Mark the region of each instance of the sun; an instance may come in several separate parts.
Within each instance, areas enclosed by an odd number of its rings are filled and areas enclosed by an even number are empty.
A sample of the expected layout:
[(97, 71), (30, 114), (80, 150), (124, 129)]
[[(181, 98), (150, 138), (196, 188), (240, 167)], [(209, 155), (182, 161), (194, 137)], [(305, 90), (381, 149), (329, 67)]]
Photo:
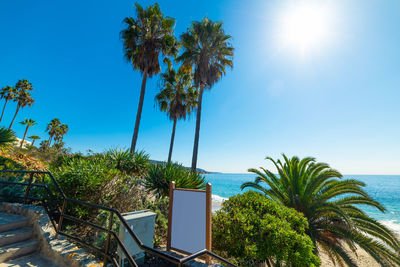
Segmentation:
[(281, 11), (278, 21), (279, 45), (298, 52), (302, 55), (308, 54), (312, 51), (320, 48), (330, 41), (333, 23), (332, 22), (332, 9), (328, 6), (322, 3), (325, 1), (299, 1), (294, 4), (285, 6)]

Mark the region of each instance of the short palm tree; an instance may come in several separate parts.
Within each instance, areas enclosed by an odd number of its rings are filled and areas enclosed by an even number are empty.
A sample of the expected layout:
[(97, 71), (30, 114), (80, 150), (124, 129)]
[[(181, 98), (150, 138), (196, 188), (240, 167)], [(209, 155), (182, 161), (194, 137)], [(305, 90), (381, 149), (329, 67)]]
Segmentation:
[(46, 129), (46, 133), (47, 131), (49, 135), (49, 139), (47, 143), (49, 148), (51, 144), (53, 138), (57, 133), (58, 132), (61, 125), (61, 123), (59, 119), (57, 118), (55, 118), (50, 121), (51, 122), (47, 125)]
[(130, 151), (135, 152), (139, 129), (144, 98), (147, 76), (151, 77), (161, 71), (159, 60), (160, 55), (167, 56), (175, 56), (178, 51), (178, 43), (174, 35), (174, 31), (175, 19), (163, 15), (159, 6), (157, 3), (144, 9), (136, 2), (136, 18), (128, 17), (124, 19), (126, 25), (125, 29), (121, 31), (121, 37), (123, 40), (124, 53), (125, 57), (132, 65), (135, 70), (139, 70), (143, 74), (139, 101), (134, 130)]
[(191, 82), (193, 81), (191, 72), (181, 66), (176, 72), (172, 67), (169, 67), (167, 71), (161, 75), (162, 89), (160, 93), (156, 95), (156, 99), (159, 105), (160, 109), (168, 114), (169, 119), (173, 121), (173, 126), (168, 157), (168, 163), (172, 162), (171, 161), (177, 120), (186, 118), (192, 111), (196, 107), (197, 103), (198, 92)]
[(196, 128), (193, 153), (192, 162), (192, 170), (196, 171), (198, 150), (200, 126), (202, 102), (203, 93), (205, 88), (210, 89), (225, 73), (225, 67), (233, 67), (233, 48), (229, 43), (231, 36), (224, 33), (222, 22), (214, 22), (205, 17), (201, 22), (194, 21), (187, 32), (181, 35), (181, 42), (184, 49), (183, 53), (178, 57), (178, 61), (180, 61), (187, 66), (194, 67), (194, 84), (200, 88), (197, 109)]
[(27, 137), (32, 140), (31, 146), (32, 145), (33, 146), (35, 142), (35, 141), (40, 139), (40, 137), (36, 135), (32, 135), (32, 136)]
[[(257, 169), (249, 169), (250, 172), (257, 174), (255, 181), (242, 184), (242, 189), (248, 187), (256, 189), (262, 192), (269, 198), (281, 204), (303, 213), (308, 220), (309, 226), (309, 235), (316, 246), (316, 254), (319, 248), (324, 250), (331, 259), (342, 266), (344, 262), (350, 266), (357, 266), (344, 245), (348, 246), (350, 250), (355, 251), (355, 245), (359, 246), (372, 256), (381, 266), (397, 266), (400, 262), (399, 254), (400, 248), (400, 243), (393, 232), (377, 221), (373, 219), (360, 209), (358, 205), (365, 205), (377, 208), (382, 212), (386, 209), (379, 203), (370, 197), (362, 188), (366, 185), (360, 181), (352, 179), (343, 179), (341, 174), (324, 163), (317, 163), (314, 158), (308, 157), (301, 160), (297, 157), (288, 158), (283, 154), (284, 161), (275, 161), (271, 158), (267, 158), (275, 165), (278, 176), (265, 168)], [(263, 187), (261, 183), (265, 183), (268, 187)]]
[(0, 99), (5, 99), (5, 103), (3, 107), (2, 113), (0, 118), (0, 122), (1, 122), (3, 117), (6, 106), (8, 102), (9, 101), (14, 99), (15, 97), (16, 96), (14, 87), (9, 86), (4, 86), (0, 92)]
[(33, 90), (32, 85), (29, 81), (24, 79), (25, 80), (19, 80), (16, 85), (15, 88), (17, 92), (14, 101), (17, 102), (17, 108), (15, 114), (11, 123), (9, 127), (10, 130), (20, 109), (25, 107), (28, 106), (30, 107), (34, 102), (34, 100), (30, 94), (30, 90), (31, 92)]
[(20, 124), (25, 125), (26, 125), (26, 127), (23, 138), (21, 141), (20, 147), (22, 148), (23, 144), (25, 140), (26, 135), (28, 131), (29, 127), (31, 127), (37, 124), (36, 121), (35, 121), (31, 119), (27, 119), (27, 117), (24, 121), (20, 122)]
[(15, 138), (15, 133), (11, 130), (4, 127), (0, 127), (0, 148), (6, 148), (10, 146), (14, 143), (16, 139)]

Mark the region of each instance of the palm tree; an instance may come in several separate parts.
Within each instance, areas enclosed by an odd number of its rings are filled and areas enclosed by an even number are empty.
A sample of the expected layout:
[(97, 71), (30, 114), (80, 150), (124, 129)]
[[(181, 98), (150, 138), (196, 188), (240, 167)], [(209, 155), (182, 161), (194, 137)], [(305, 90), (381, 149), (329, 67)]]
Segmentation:
[(26, 125), (26, 127), (23, 138), (21, 142), (20, 147), (22, 148), (26, 135), (28, 131), (29, 127), (31, 127), (37, 124), (34, 120), (30, 119), (25, 119), (24, 121), (20, 122), (20, 124), (25, 125)]
[(160, 93), (156, 95), (156, 99), (159, 105), (161, 111), (167, 112), (169, 119), (173, 121), (173, 126), (168, 157), (168, 163), (172, 162), (171, 161), (177, 120), (182, 119), (186, 120), (186, 116), (190, 114), (197, 104), (198, 91), (196, 89), (192, 84), (193, 78), (191, 72), (186, 69), (182, 66), (176, 72), (170, 65), (168, 70), (161, 75), (162, 89)]
[(184, 52), (178, 57), (178, 61), (180, 61), (187, 66), (194, 67), (194, 84), (200, 88), (197, 109), (196, 128), (192, 161), (192, 170), (196, 171), (198, 150), (200, 126), (202, 102), (203, 93), (205, 88), (210, 89), (214, 83), (218, 81), (225, 72), (226, 66), (233, 67), (233, 48), (229, 42), (231, 36), (224, 33), (222, 22), (214, 22), (205, 17), (201, 22), (193, 22), (187, 33), (181, 34), (181, 42), (184, 48)]
[[(361, 210), (358, 205), (364, 205), (376, 208), (383, 212), (385, 208), (378, 202), (371, 198), (363, 189), (364, 183), (354, 179), (343, 179), (341, 174), (324, 163), (317, 163), (314, 158), (308, 157), (301, 160), (297, 157), (288, 158), (283, 154), (284, 161), (275, 161), (271, 158), (267, 158), (273, 163), (276, 168), (278, 176), (265, 168), (257, 169), (249, 169), (249, 172), (257, 174), (255, 181), (242, 184), (242, 189), (249, 187), (261, 191), (269, 198), (287, 207), (291, 207), (304, 214), (308, 221), (309, 225), (308, 233), (315, 245), (315, 252), (321, 249), (327, 253), (333, 262), (341, 265), (345, 263), (350, 266), (357, 266), (347, 250), (345, 250), (344, 245), (349, 246), (350, 250), (355, 251), (355, 245), (359, 246), (372, 256), (381, 266), (398, 266), (400, 259), (399, 255), (400, 243), (393, 232)], [(260, 183), (266, 183), (269, 187), (263, 187)]]
[(4, 127), (0, 127), (0, 148), (6, 148), (12, 145), (15, 140), (15, 133), (11, 130)]
[(49, 135), (48, 146), (49, 148), (51, 144), (53, 138), (59, 130), (61, 123), (59, 119), (57, 118), (55, 118), (50, 121), (51, 122), (47, 125), (46, 129), (46, 133), (47, 131)]
[(32, 145), (33, 146), (35, 142), (35, 141), (40, 139), (40, 137), (35, 135), (31, 135), (33, 136), (27, 137), (32, 140), (31, 146)]
[(63, 124), (58, 127), (58, 128), (55, 132), (54, 138), (55, 142), (59, 143), (63, 141), (64, 134), (65, 135), (66, 135), (69, 129), (69, 127), (65, 124)]
[(31, 96), (29, 92), (33, 90), (32, 85), (29, 81), (24, 79), (25, 80), (19, 80), (16, 85), (15, 87), (16, 91), (17, 91), (16, 96), (13, 100), (17, 102), (17, 108), (15, 114), (11, 123), (9, 127), (10, 130), (12, 126), (18, 113), (19, 109), (28, 106), (30, 107), (34, 102), (34, 100)]
[(14, 87), (9, 86), (4, 86), (0, 92), (0, 99), (5, 99), (5, 103), (3, 107), (2, 113), (0, 118), (0, 122), (1, 122), (3, 117), (6, 106), (9, 100), (13, 100), (15, 97), (15, 91)]
[(159, 58), (161, 53), (164, 56), (175, 56), (178, 51), (178, 44), (174, 34), (175, 19), (163, 15), (159, 6), (157, 3), (144, 9), (136, 2), (136, 18), (128, 17), (124, 19), (126, 25), (125, 29), (121, 31), (121, 38), (123, 39), (124, 55), (126, 59), (130, 62), (135, 70), (140, 70), (143, 76), (140, 95), (133, 136), (130, 150), (132, 153), (135, 151), (143, 105), (147, 77), (149, 77), (160, 72), (160, 67)]

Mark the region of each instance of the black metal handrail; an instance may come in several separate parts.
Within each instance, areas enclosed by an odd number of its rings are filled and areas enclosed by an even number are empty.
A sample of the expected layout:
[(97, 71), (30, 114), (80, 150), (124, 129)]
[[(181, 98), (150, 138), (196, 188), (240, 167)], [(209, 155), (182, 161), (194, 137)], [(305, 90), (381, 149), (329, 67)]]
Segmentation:
[[(117, 234), (112, 229), (114, 215), (116, 215), (122, 225), (123, 225), (140, 249), (150, 254), (164, 259), (181, 267), (184, 264), (195, 259), (206, 255), (226, 264), (229, 266), (236, 266), (225, 259), (206, 249), (194, 253), (183, 258), (179, 258), (169, 254), (164, 253), (151, 247), (145, 245), (131, 228), (118, 210), (111, 208), (66, 197), (62, 189), (52, 174), (48, 171), (7, 170), (0, 170), (0, 173), (14, 173), (29, 174), (29, 182), (0, 181), (0, 184), (5, 184), (21, 186), (26, 186), (25, 196), (12, 196), (15, 198), (23, 198), (26, 204), (28, 199), (40, 202), (49, 216), (56, 233), (56, 237), (63, 235), (69, 238), (93, 249), (104, 255), (104, 265), (106, 267), (109, 259), (115, 267), (119, 265), (115, 257), (109, 253), (111, 237), (115, 239), (131, 266), (138, 266)], [(77, 237), (71, 235), (62, 231), (63, 218), (83, 224), (107, 233), (107, 239), (104, 251), (99, 248), (92, 245)], [(108, 229), (87, 221), (82, 220), (73, 216), (66, 214), (66, 206), (68, 202), (90, 207), (110, 212), (109, 219)], [(45, 198), (40, 198), (29, 196), (31, 187), (36, 187), (45, 189), (50, 198), (51, 203), (55, 204), (59, 219), (58, 224), (55, 221), (55, 214), (49, 210), (48, 206)], [(48, 175), (55, 186), (63, 202), (61, 208), (55, 196), (46, 183), (44, 175)], [(35, 175), (42, 175), (42, 184), (33, 183)]]

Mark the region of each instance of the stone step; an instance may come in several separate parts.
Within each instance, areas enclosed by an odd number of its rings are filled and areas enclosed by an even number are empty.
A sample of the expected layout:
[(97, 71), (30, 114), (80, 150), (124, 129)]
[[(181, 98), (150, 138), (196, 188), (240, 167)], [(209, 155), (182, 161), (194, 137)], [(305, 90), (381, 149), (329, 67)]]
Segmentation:
[(0, 247), (30, 239), (32, 238), (33, 234), (33, 229), (29, 227), (24, 227), (22, 228), (21, 228), (0, 233)]
[(1, 247), (0, 248), (0, 263), (4, 263), (6, 261), (30, 254), (36, 251), (39, 245), (38, 241), (34, 240), (29, 240), (25, 241)]
[(2, 267), (51, 267), (59, 267), (61, 266), (54, 263), (50, 260), (44, 257), (39, 254), (35, 253), (27, 256), (21, 257), (17, 259), (11, 260), (1, 264), (0, 265)]
[(28, 219), (25, 217), (18, 215), (3, 213), (0, 212), (0, 233), (24, 227), (28, 225)]

